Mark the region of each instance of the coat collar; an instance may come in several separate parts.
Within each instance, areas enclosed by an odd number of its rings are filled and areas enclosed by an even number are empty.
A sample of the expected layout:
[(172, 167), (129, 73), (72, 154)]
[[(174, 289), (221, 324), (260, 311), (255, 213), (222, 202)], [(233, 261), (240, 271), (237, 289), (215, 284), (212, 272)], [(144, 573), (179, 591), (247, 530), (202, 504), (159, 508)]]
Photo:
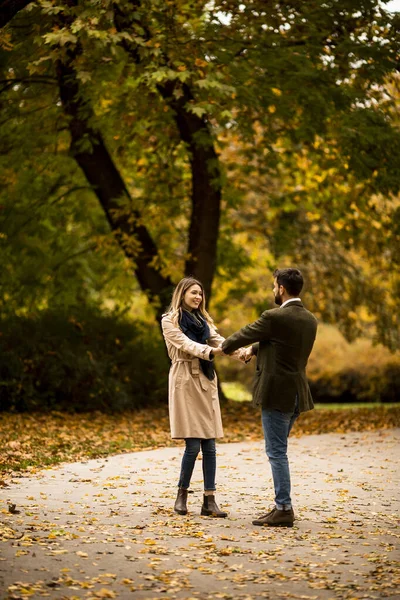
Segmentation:
[(283, 306), (279, 307), (284, 309), (291, 306), (298, 306), (303, 307), (302, 301), (300, 300), (294, 300), (290, 302), (289, 302)]

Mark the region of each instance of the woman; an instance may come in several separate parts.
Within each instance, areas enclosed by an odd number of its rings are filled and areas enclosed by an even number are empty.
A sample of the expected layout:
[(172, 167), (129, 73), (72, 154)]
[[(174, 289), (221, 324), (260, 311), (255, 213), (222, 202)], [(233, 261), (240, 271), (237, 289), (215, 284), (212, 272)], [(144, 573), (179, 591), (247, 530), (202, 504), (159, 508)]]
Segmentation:
[[(200, 281), (188, 276), (180, 281), (174, 291), (170, 307), (162, 319), (162, 328), (169, 356), (172, 362), (169, 377), (169, 408), (171, 435), (172, 439), (184, 439), (186, 445), (182, 461), (177, 498), (173, 509), (179, 514), (187, 514), (187, 498), (190, 482), (196, 459), (201, 447), (204, 484), (204, 494), (201, 514), (216, 517), (226, 517), (227, 513), (220, 510), (215, 499), (216, 446), (215, 439), (223, 436), (223, 432), (217, 385), (217, 378), (214, 371), (213, 360), (215, 356), (222, 353), (220, 346), (225, 339), (217, 333), (210, 315), (206, 312), (204, 290)], [(242, 361), (243, 350), (240, 350), (231, 355)]]

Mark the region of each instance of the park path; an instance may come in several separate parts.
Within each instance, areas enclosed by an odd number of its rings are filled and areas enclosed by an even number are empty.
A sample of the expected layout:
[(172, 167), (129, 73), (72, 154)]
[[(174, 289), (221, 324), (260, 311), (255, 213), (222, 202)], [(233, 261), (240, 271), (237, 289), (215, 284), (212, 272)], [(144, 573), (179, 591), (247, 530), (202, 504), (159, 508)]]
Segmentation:
[[(272, 483), (262, 441), (218, 445), (218, 502), (230, 512), (226, 520), (201, 517), (201, 461), (197, 463), (189, 497), (190, 515), (178, 516), (172, 511), (182, 448), (166, 448), (65, 465), (42, 471), (33, 476), (16, 478), (1, 493), (0, 598), (95, 599), (99, 598), (160, 599), (272, 599), (291, 598), (308, 600), (400, 598), (399, 557), (398, 545), (400, 529), (398, 519), (400, 479), (398, 464), (400, 429), (371, 432), (304, 436), (290, 441), (294, 504), (298, 519), (292, 529), (257, 528), (251, 525), (251, 519), (266, 511), (271, 503)], [(8, 512), (8, 503), (16, 504), (14, 515)]]

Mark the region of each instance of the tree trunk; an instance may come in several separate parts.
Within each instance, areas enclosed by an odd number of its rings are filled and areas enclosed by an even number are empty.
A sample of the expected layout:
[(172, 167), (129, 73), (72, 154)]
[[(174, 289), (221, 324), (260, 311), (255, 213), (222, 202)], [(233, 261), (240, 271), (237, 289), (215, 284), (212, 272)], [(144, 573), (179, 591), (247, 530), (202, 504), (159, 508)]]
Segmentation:
[(184, 85), (183, 90), (184, 94), (177, 100), (173, 94), (175, 83), (171, 83), (158, 88), (163, 97), (174, 112), (176, 122), (181, 138), (188, 146), (192, 177), (192, 209), (189, 233), (188, 250), (189, 257), (185, 266), (185, 275), (193, 275), (202, 282), (205, 289), (206, 297), (210, 298), (213, 279), (215, 274), (217, 262), (217, 246), (219, 231), (221, 204), (221, 187), (219, 159), (214, 146), (214, 140), (207, 120), (203, 117), (199, 117), (188, 110), (188, 106), (193, 97), (188, 86)]
[(31, 0), (2, 0), (0, 3), (0, 29), (4, 27), (15, 15), (31, 3)]
[[(214, 146), (214, 141), (210, 126), (205, 117), (200, 117), (189, 111), (189, 103), (195, 99), (188, 85), (182, 85), (183, 94), (178, 100), (174, 95), (176, 82), (172, 81), (157, 86), (159, 92), (166, 102), (174, 112), (174, 116), (181, 139), (187, 144), (192, 175), (192, 207), (189, 231), (188, 248), (189, 257), (185, 266), (185, 274), (194, 276), (200, 280), (204, 287), (207, 299), (210, 298), (213, 279), (215, 274), (217, 261), (217, 246), (219, 230), (221, 203), (221, 188), (219, 159)], [(151, 35), (138, 16), (138, 11), (141, 7), (141, 0), (131, 0), (129, 12), (124, 12), (119, 4), (114, 4), (114, 19), (117, 30), (129, 32), (135, 24), (140, 26), (146, 40), (151, 39)], [(141, 60), (136, 44), (124, 39), (121, 44), (136, 64), (140, 64)], [(169, 64), (169, 56), (163, 56), (164, 64)]]

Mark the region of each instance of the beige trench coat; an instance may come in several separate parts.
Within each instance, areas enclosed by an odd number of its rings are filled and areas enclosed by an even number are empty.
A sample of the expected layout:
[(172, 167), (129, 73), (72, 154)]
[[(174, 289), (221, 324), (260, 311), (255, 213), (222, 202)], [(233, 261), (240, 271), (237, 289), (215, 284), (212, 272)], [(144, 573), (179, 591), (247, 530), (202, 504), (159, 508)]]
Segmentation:
[[(172, 439), (195, 438), (207, 439), (224, 437), (223, 431), (217, 385), (217, 376), (211, 381), (204, 375), (200, 366), (199, 358), (209, 360), (209, 356), (212, 349), (219, 346), (225, 339), (217, 333), (216, 329), (210, 326), (210, 336), (207, 344), (201, 344), (190, 340), (172, 320), (169, 314), (165, 314), (161, 321), (162, 329), (171, 363), (169, 375), (169, 411), (171, 434)], [(243, 352), (239, 350), (231, 356), (240, 360)]]

